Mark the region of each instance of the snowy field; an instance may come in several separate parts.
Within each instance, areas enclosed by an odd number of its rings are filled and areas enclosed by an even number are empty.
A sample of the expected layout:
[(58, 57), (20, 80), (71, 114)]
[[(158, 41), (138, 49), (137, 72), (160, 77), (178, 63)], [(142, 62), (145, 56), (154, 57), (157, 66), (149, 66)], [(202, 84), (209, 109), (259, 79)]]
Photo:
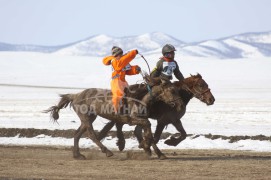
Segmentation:
[[(200, 135), (208, 134), (232, 136), (233, 135), (260, 135), (271, 136), (271, 58), (239, 59), (212, 59), (189, 57), (184, 57), (176, 53), (176, 58), (183, 74), (186, 78), (192, 74), (200, 73), (208, 84), (216, 100), (213, 106), (207, 106), (194, 98), (188, 105), (186, 114), (182, 119), (183, 125), (187, 133), (193, 135), (181, 143), (176, 147), (172, 147), (164, 145), (162, 139), (158, 144), (161, 149), (171, 148), (184, 149), (194, 148), (197, 149), (231, 149), (242, 150), (271, 151), (271, 141), (243, 140), (234, 143), (230, 143), (226, 140), (219, 139), (213, 140), (208, 139), (203, 136), (193, 139), (193, 136)], [(48, 115), (40, 112), (59, 102), (58, 94), (79, 92), (86, 88), (110, 88), (111, 67), (102, 65), (102, 57), (63, 56), (65, 55), (35, 53), (9, 52), (0, 52), (0, 128), (25, 128), (48, 129), (77, 129), (80, 123), (80, 121), (73, 111), (68, 108), (61, 111), (60, 114), (59, 124), (51, 122)], [(58, 145), (69, 146), (73, 145), (73, 139), (55, 138), (40, 135), (34, 138), (4, 137), (0, 137), (0, 145)], [(149, 62), (151, 69), (155, 66), (160, 54), (144, 56)], [(93, 125), (96, 130), (100, 130), (108, 121), (102, 118), (98, 117)], [(147, 71), (147, 66), (139, 55), (131, 64), (138, 64), (143, 69)], [(138, 75), (126, 78), (130, 84), (142, 82), (142, 77)], [(80, 143), (81, 147), (96, 147), (89, 139), (83, 139)], [(137, 143), (135, 139), (131, 139), (127, 141), (126, 149), (137, 148)], [(115, 144), (116, 140), (108, 138), (104, 140), (104, 144), (111, 148), (116, 148)], [(169, 125), (165, 131), (173, 133), (177, 132), (173, 126)], [(123, 130), (131, 130), (135, 127), (126, 125)], [(153, 131), (156, 125), (156, 121), (151, 120)]]

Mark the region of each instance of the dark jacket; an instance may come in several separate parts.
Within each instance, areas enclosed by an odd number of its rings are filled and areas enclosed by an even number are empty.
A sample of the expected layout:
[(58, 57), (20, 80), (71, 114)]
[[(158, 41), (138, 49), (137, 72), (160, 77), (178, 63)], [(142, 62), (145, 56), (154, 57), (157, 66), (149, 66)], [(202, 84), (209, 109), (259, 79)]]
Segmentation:
[(176, 61), (175, 60), (171, 61), (167, 61), (163, 56), (157, 63), (156, 66), (153, 71), (152, 71), (150, 76), (153, 77), (159, 77), (164, 78), (168, 80), (170, 80), (172, 79), (172, 75), (174, 72), (175, 77), (180, 81), (184, 79), (184, 77), (182, 73), (180, 72), (179, 67)]

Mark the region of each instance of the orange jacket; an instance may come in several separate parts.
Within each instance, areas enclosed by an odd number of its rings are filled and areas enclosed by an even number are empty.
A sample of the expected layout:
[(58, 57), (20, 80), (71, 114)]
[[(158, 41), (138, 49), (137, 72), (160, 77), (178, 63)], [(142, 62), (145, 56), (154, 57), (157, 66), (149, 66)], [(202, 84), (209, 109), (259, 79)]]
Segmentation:
[(119, 77), (122, 81), (126, 81), (125, 79), (125, 75), (131, 75), (138, 74), (137, 67), (139, 66), (131, 66), (131, 69), (127, 70), (124, 69), (135, 57), (137, 54), (138, 53), (137, 50), (132, 50), (118, 59), (115, 58), (117, 57), (112, 56), (108, 56), (103, 59), (103, 63), (106, 65), (110, 65), (111, 64), (114, 70), (112, 74), (112, 78), (119, 76)]

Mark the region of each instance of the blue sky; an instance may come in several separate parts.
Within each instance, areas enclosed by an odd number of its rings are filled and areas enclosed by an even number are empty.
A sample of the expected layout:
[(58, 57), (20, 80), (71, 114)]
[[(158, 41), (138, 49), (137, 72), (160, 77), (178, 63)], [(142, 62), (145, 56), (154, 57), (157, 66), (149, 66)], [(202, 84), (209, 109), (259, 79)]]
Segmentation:
[(80, 40), (94, 35), (103, 34), (116, 37), (130, 36), (153, 32), (163, 32), (185, 42), (192, 42), (210, 39), (214, 39), (241, 33), (252, 32), (271, 31), (271, 0), (166, 0), (94, 0), (0, 0), (0, 42), (20, 44), (60, 45)]

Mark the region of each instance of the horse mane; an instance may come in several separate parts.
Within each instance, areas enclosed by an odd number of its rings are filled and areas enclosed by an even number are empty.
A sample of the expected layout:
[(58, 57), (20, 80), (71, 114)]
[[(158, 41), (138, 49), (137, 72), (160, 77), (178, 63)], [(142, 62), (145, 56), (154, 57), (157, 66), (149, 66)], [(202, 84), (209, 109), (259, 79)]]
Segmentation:
[(202, 76), (198, 73), (195, 75), (190, 74), (191, 76), (192, 77), (197, 78), (201, 78), (202, 80)]
[(181, 87), (186, 86), (190, 88), (192, 88), (193, 85), (195, 80), (200, 78), (201, 80), (202, 78), (202, 76), (198, 73), (195, 75), (190, 74), (190, 77), (188, 77), (181, 81), (175, 81), (172, 83), (176, 86)]

